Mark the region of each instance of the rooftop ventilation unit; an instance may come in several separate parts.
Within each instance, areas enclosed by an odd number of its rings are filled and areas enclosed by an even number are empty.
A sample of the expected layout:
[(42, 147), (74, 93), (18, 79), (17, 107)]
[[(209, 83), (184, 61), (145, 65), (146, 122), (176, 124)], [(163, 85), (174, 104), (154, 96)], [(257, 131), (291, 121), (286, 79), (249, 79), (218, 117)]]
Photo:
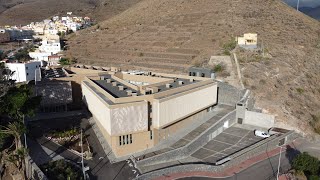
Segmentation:
[(194, 79), (190, 79), (190, 82), (194, 82)]
[(124, 90), (124, 86), (120, 86), (122, 85), (118, 86), (119, 90), (122, 91)]
[(171, 84), (166, 84), (166, 88), (171, 88)]
[(179, 81), (179, 85), (183, 85), (185, 83), (183, 81)]
[(117, 82), (112, 82), (112, 86), (117, 86)]
[(107, 78), (106, 81), (107, 83), (111, 83), (111, 79)]
[(127, 90), (127, 95), (130, 96), (132, 95), (132, 90)]

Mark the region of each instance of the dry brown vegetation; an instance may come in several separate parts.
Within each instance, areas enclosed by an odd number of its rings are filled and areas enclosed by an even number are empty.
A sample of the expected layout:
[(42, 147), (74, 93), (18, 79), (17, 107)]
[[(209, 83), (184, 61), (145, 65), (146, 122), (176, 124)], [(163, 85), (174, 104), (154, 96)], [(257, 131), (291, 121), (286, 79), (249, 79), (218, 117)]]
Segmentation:
[[(279, 0), (237, 0), (228, 1), (206, 0), (143, 0), (124, 12), (105, 21), (99, 22), (99, 26), (83, 31), (69, 40), (70, 49), (68, 53), (80, 62), (86, 64), (107, 65), (115, 65), (124, 68), (165, 71), (183, 72), (193, 63), (198, 64), (212, 55), (223, 54), (223, 45), (229, 42), (231, 38), (249, 32), (257, 32), (259, 41), (263, 41), (265, 47), (272, 58), (245, 62), (241, 64), (246, 86), (252, 89), (256, 96), (258, 105), (277, 115), (277, 123), (281, 126), (296, 128), (306, 132), (312, 129), (308, 123), (311, 118), (311, 114), (317, 114), (320, 108), (320, 90), (319, 86), (320, 78), (319, 64), (320, 50), (317, 46), (320, 40), (320, 23), (293, 9), (284, 4)], [(304, 92), (299, 92), (296, 88), (301, 88)]]

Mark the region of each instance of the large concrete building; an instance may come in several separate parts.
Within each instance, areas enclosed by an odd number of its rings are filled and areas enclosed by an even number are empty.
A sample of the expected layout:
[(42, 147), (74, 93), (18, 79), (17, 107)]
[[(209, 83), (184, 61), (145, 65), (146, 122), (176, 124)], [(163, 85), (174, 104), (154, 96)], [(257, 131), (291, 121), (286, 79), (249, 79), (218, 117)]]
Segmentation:
[(83, 99), (96, 122), (101, 132), (116, 156), (119, 157), (142, 151), (153, 147), (170, 136), (172, 136), (180, 129), (205, 116), (217, 103), (217, 83), (212, 79), (208, 78), (163, 74), (145, 73), (131, 74), (118, 72), (116, 73), (86, 77), (82, 83), (82, 89)]

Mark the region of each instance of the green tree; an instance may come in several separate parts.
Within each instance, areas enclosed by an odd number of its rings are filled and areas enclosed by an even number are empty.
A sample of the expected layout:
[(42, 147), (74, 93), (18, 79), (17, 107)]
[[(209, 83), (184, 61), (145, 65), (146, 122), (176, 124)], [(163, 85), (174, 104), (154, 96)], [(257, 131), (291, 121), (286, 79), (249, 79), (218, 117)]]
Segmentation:
[(8, 154), (6, 161), (11, 162), (20, 172), (25, 178), (23, 179), (27, 179), (26, 173), (26, 169), (25, 158), (27, 156), (28, 152), (26, 148), (21, 148), (17, 149), (12, 153)]
[(60, 64), (63, 65), (70, 65), (70, 60), (66, 58), (61, 58), (59, 61)]
[(0, 134), (9, 135), (13, 136), (14, 137), (15, 149), (17, 150), (21, 148), (22, 148), (21, 136), (26, 132), (26, 129), (23, 123), (18, 121), (14, 121), (16, 122), (10, 123), (6, 126), (0, 126), (1, 127)]
[(28, 50), (27, 48), (22, 48), (24, 49), (20, 49), (14, 56), (17, 60), (22, 61), (26, 61), (31, 60), (31, 56), (30, 58)]
[[(6, 68), (4, 63), (0, 63), (0, 98), (7, 94), (6, 93), (8, 92), (7, 91), (14, 85), (14, 81), (12, 80), (11, 79), (12, 74), (13, 76), (13, 72), (12, 72), (8, 69)], [(0, 99), (0, 104), (2, 103)]]
[(41, 97), (39, 96), (33, 96), (33, 94), (31, 88), (27, 85), (20, 85), (22, 86), (10, 88), (7, 94), (2, 98), (2, 102), (0, 105), (0, 114), (5, 114), (7, 115), (11, 118), (15, 120), (23, 120), (24, 116), (30, 117), (34, 116), (37, 109), (41, 101)]
[(303, 153), (298, 155), (293, 161), (293, 163), (292, 165), (295, 170), (303, 172), (307, 174), (314, 175), (318, 175), (320, 166), (319, 161), (318, 159), (314, 157), (309, 155), (308, 153), (304, 152)]

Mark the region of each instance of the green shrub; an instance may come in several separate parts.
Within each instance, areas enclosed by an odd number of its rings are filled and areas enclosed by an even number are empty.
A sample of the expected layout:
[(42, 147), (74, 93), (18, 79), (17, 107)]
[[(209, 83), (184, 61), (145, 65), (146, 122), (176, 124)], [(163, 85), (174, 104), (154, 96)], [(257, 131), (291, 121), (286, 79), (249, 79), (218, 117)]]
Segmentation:
[(223, 54), (228, 55), (232, 54), (229, 52), (231, 51), (235, 48), (237, 44), (235, 40), (233, 39), (230, 40), (230, 41), (223, 45), (223, 50), (224, 48)]
[(65, 58), (61, 58), (59, 61), (60, 64), (63, 65), (70, 65), (70, 63), (69, 59)]
[(40, 168), (50, 180), (69, 180), (67, 179), (74, 180), (82, 180), (83, 178), (82, 171), (73, 165), (63, 160), (57, 160), (59, 161), (50, 162), (47, 164), (40, 166)]
[(316, 133), (320, 134), (320, 115), (312, 115), (311, 114), (312, 118), (310, 122), (310, 124), (313, 128)]
[(320, 164), (318, 159), (314, 157), (309, 155), (308, 153), (304, 152), (303, 153), (298, 155), (293, 161), (292, 166), (295, 170), (305, 172), (305, 174), (316, 175), (319, 173)]
[(304, 91), (304, 89), (300, 88), (296, 88), (296, 89), (299, 94), (302, 94)]
[(213, 69), (215, 73), (216, 72), (222, 72), (225, 68), (222, 64), (219, 64), (215, 65)]

